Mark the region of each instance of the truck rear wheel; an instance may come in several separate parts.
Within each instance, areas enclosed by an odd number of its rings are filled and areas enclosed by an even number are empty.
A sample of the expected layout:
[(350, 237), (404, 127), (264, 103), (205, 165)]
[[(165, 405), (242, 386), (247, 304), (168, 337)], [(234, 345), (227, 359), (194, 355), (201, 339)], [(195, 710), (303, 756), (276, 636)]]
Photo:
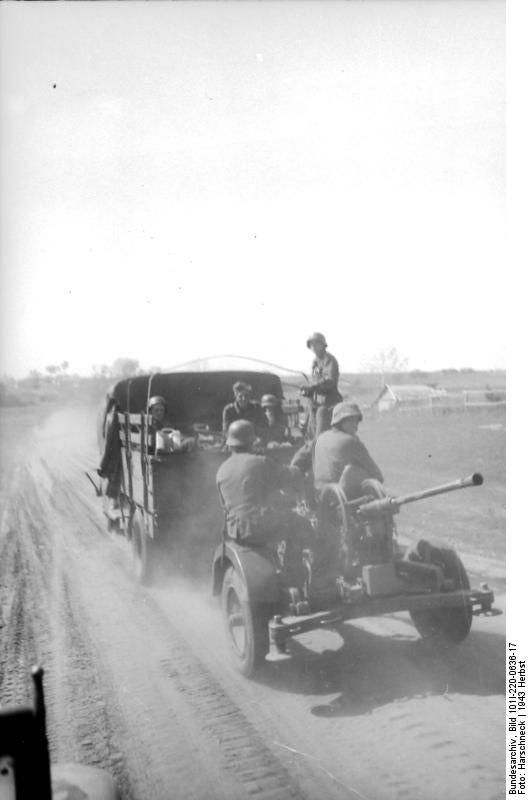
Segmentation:
[(147, 533), (143, 519), (140, 514), (135, 513), (132, 526), (132, 547), (133, 553), (134, 571), (139, 582), (144, 585), (149, 585), (153, 582), (154, 568), (154, 558), (155, 544), (153, 539)]
[(242, 599), (247, 595), (242, 579), (233, 568), (229, 566), (224, 576), (222, 591), (222, 608), (226, 633), (232, 658), (238, 671), (246, 677), (251, 677), (263, 661), (268, 648), (268, 624), (271, 614), (270, 604), (264, 603), (252, 603), (248, 600)]
[[(468, 635), (471, 628), (473, 611), (471, 603), (469, 603), (462, 606), (441, 608), (422, 611), (410, 611), (411, 617), (417, 630), (423, 638), (434, 639), (443, 639), (457, 644), (462, 642)], [(454, 550), (450, 549), (431, 547), (431, 561), (443, 568), (444, 578), (452, 581), (454, 590), (470, 590), (470, 584), (467, 574), (462, 562)]]

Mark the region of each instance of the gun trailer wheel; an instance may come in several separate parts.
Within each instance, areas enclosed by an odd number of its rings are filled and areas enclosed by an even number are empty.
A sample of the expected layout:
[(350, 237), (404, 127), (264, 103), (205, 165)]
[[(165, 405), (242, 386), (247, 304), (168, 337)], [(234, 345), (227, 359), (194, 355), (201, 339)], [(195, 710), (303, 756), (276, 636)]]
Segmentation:
[[(423, 638), (445, 640), (457, 644), (462, 642), (468, 635), (471, 628), (473, 612), (471, 603), (463, 606), (410, 612), (412, 620), (417, 630)], [(465, 569), (460, 559), (454, 550), (431, 547), (432, 562), (442, 567), (445, 579), (452, 581), (454, 590), (470, 590), (470, 583)]]
[(141, 514), (135, 513), (132, 525), (132, 544), (134, 571), (139, 582), (144, 585), (149, 585), (153, 582), (154, 566), (154, 540), (148, 535)]
[(264, 603), (252, 603), (244, 598), (247, 594), (242, 580), (231, 566), (224, 575), (222, 591), (222, 608), (226, 633), (232, 658), (239, 672), (247, 677), (251, 677), (264, 660), (268, 647), (268, 620), (270, 616), (268, 605)]

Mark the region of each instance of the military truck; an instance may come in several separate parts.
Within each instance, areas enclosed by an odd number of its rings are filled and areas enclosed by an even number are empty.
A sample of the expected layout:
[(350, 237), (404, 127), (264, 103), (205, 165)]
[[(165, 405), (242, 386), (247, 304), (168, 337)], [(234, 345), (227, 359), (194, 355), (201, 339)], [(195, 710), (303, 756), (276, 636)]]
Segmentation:
[[(299, 415), (303, 408), (295, 401), (285, 402), (280, 376), (269, 371), (218, 371), (157, 373), (124, 379), (116, 383), (109, 392), (98, 423), (98, 434), (101, 451), (115, 460), (117, 490), (114, 497), (102, 497), (109, 527), (124, 534), (131, 542), (137, 576), (143, 584), (152, 583), (161, 564), (166, 569), (181, 567), (191, 572), (207, 562), (207, 553), (212, 552), (223, 524), (223, 516), (215, 481), (216, 471), (227, 455), (222, 428), (222, 413), (225, 405), (233, 401), (233, 385), (240, 380), (252, 386), (254, 401), (258, 402), (264, 394), (274, 394), (282, 403), (285, 419), (296, 443), (288, 443), (267, 452), (284, 463), (288, 463), (302, 438), (299, 428)], [(176, 434), (157, 430), (149, 410), (149, 399), (160, 395), (167, 400), (169, 415), (178, 427)], [(178, 447), (179, 436), (183, 431), (195, 440), (192, 449)]]

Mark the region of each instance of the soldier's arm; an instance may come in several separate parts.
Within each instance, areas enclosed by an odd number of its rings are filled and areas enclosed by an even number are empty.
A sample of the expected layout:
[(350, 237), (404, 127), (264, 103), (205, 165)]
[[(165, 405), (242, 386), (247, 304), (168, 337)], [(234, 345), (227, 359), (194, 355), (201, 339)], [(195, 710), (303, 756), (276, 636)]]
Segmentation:
[(352, 459), (354, 464), (355, 464), (366, 472), (370, 477), (382, 482), (384, 481), (383, 474), (375, 462), (370, 455), (365, 445), (361, 441), (357, 441), (354, 445)]
[(116, 467), (116, 463), (120, 461), (120, 450), (121, 448), (119, 434), (119, 426), (117, 410), (114, 410), (111, 421), (106, 430), (104, 452), (99, 468), (97, 471), (101, 477), (108, 477)]
[(290, 463), (290, 468), (296, 468), (300, 470), (304, 473), (312, 469), (313, 449), (315, 443), (311, 441), (309, 442), (305, 442), (301, 447), (294, 455)]
[(265, 457), (265, 480), (268, 494), (274, 492), (281, 490), (295, 489), (299, 479), (299, 468), (280, 465), (273, 458)]

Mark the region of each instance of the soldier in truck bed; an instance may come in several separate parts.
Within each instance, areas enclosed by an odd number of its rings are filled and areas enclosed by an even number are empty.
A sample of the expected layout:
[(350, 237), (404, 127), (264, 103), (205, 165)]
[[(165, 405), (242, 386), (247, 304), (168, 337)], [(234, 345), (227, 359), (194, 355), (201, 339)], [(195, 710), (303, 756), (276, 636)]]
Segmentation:
[(173, 419), (169, 412), (168, 404), (164, 397), (160, 396), (154, 396), (149, 399), (148, 409), (152, 419), (152, 427), (157, 431), (167, 428), (177, 430), (182, 434), (181, 450), (192, 450), (196, 442), (196, 435), (191, 426), (181, 421), (177, 422)]
[(252, 387), (242, 381), (238, 381), (233, 385), (233, 390), (235, 401), (224, 406), (222, 422), (224, 436), (226, 436), (230, 425), (237, 420), (246, 420), (252, 423), (256, 435), (258, 439), (262, 439), (266, 427), (267, 427), (264, 413), (259, 404), (251, 400)]
[(280, 401), (274, 394), (264, 394), (261, 399), (261, 404), (266, 422), (266, 427), (263, 432), (266, 445), (269, 447), (292, 442), (292, 437), (282, 410)]

